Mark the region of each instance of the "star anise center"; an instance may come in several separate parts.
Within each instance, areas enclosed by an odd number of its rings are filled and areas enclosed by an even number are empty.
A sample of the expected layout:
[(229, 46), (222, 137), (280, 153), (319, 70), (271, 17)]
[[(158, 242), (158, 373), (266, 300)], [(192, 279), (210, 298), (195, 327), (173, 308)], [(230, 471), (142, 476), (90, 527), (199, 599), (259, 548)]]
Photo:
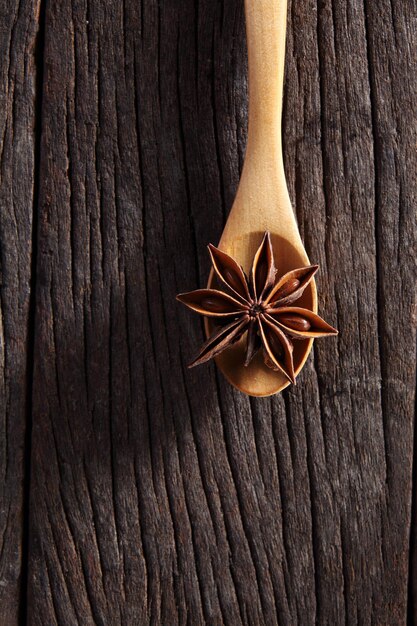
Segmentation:
[(261, 302), (254, 301), (250, 303), (249, 314), (250, 317), (255, 319), (259, 317), (265, 310), (265, 307), (262, 302)]

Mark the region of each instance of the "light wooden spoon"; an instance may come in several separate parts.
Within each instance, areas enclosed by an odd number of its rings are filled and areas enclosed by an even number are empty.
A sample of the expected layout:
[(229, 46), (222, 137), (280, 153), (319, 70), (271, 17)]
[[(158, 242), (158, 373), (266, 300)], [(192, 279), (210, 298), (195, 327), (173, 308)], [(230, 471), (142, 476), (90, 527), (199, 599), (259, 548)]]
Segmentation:
[[(300, 236), (288, 193), (283, 164), (281, 126), (287, 10), (287, 0), (245, 0), (246, 24), (249, 71), (249, 119), (247, 148), (243, 170), (237, 194), (218, 247), (237, 260), (247, 273), (265, 231), (270, 231), (279, 275), (296, 268), (310, 264)], [(243, 366), (246, 335), (242, 340), (216, 358), (216, 363), (229, 382), (243, 392), (252, 396), (269, 396), (282, 390), (290, 383), (283, 375), (268, 368), (263, 362), (262, 354), (258, 354), (248, 367)], [(300, 372), (310, 352), (313, 339), (294, 342), (294, 367), (296, 375)], [(312, 281), (297, 305), (317, 312), (316, 284)], [(210, 321), (206, 320), (206, 332), (211, 333)], [(208, 282), (210, 287), (213, 280), (213, 271)]]

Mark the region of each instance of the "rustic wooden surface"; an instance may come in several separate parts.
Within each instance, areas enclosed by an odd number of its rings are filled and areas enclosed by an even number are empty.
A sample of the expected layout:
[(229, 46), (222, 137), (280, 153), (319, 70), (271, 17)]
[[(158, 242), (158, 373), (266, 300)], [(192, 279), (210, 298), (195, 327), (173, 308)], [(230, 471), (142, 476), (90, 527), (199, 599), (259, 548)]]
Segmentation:
[(201, 324), (174, 301), (175, 293), (206, 283), (209, 267), (205, 244), (218, 241), (235, 193), (244, 156), (247, 125), (247, 86), (243, 0), (47, 0), (0, 1), (0, 231), (1, 253), (0, 320), (0, 624), (69, 625), (279, 624), (284, 625), (400, 625), (417, 623), (417, 474), (413, 463), (416, 362), (417, 5), (409, 0), (290, 0), (283, 124), (285, 157), (291, 196), (310, 258), (322, 266), (319, 278), (320, 312), (341, 331), (338, 338), (317, 343), (296, 387), (270, 399), (252, 400), (231, 389), (212, 366), (190, 371), (184, 366), (203, 337)]
[(28, 466), (30, 439), (34, 316), (33, 311), (34, 303), (32, 249), (32, 227), (37, 188), (36, 142), (35, 135), (37, 99), (36, 94), (35, 50), (38, 27), (38, 2), (17, 2), (13, 0), (1, 0), (0, 5), (0, 624), (11, 625), (23, 619), (27, 564)]

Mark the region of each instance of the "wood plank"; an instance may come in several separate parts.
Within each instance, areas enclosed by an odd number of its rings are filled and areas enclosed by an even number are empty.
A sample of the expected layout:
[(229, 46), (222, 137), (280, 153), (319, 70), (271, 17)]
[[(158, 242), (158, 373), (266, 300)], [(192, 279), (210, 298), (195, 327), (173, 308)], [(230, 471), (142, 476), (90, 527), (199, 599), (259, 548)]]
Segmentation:
[(24, 496), (28, 480), (27, 455), (27, 420), (30, 414), (31, 345), (29, 331), (34, 326), (30, 312), (31, 304), (32, 219), (34, 199), (34, 164), (36, 147), (35, 134), (36, 67), (35, 58), (39, 2), (4, 0), (0, 5), (0, 262), (0, 485), (0, 623), (10, 625), (17, 623), (19, 615), (23, 615), (23, 607), (19, 608), (24, 592), (25, 564), (27, 557), (24, 526)]
[[(294, 154), (293, 191), (298, 209), (306, 207), (302, 218), (305, 240), (328, 275), (321, 278), (332, 285), (321, 307), (326, 312), (337, 304), (336, 324), (341, 331), (337, 355), (332, 354), (327, 346), (319, 343), (315, 350), (319, 413), (314, 430), (306, 429), (307, 443), (311, 437), (312, 486), (316, 493), (312, 501), (317, 609), (319, 623), (343, 623), (345, 614), (349, 623), (404, 624), (406, 620), (413, 425), (415, 394), (415, 329), (412, 321), (415, 308), (415, 262), (416, 240), (415, 201), (416, 170), (415, 105), (409, 100), (417, 84), (409, 69), (415, 64), (415, 32), (409, 28), (415, 18), (415, 9), (403, 3), (352, 3), (345, 9), (337, 3), (323, 2), (316, 17), (313, 2), (308, 9), (293, 3), (293, 54), (290, 48), (288, 82), (301, 87), (289, 101), (287, 107), (288, 117), (300, 100), (305, 111), (287, 140)], [(301, 61), (309, 55), (314, 32), (317, 32), (316, 63), (310, 66)], [(312, 37), (306, 36), (306, 16), (310, 15)], [(306, 129), (312, 133), (306, 143)], [(401, 298), (396, 297), (400, 283)]]
[[(291, 193), (309, 256), (322, 265), (319, 281), (321, 313), (341, 330), (338, 340), (318, 343), (296, 387), (273, 399), (251, 400), (230, 388), (212, 366), (189, 372), (184, 366), (202, 337), (202, 326), (174, 303), (175, 293), (205, 283), (209, 267), (205, 244), (217, 241), (236, 190), (246, 140), (247, 96), (243, 2), (215, 2), (204, 0), (93, 3), (86, 0), (52, 0), (46, 5), (37, 285), (30, 537), (29, 615), (31, 624), (388, 624), (404, 624), (406, 618), (411, 514), (415, 356), (411, 326), (415, 292), (416, 223), (413, 214), (416, 167), (412, 64), (417, 58), (412, 8), (399, 0), (377, 3), (295, 0), (290, 3), (284, 126), (286, 164)], [(402, 298), (395, 298), (399, 278)]]

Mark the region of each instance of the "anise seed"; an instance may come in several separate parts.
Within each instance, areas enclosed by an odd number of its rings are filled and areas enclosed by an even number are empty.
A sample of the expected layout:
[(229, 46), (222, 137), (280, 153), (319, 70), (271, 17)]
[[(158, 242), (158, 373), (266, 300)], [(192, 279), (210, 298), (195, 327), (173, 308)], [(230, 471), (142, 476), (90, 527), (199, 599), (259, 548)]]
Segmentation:
[(242, 289), (242, 284), (238, 277), (234, 271), (227, 268), (225, 268), (223, 272), (224, 277), (229, 286), (233, 288), (236, 292), (240, 293)]
[(309, 331), (311, 328), (311, 323), (305, 318), (299, 315), (295, 314), (286, 314), (278, 316), (279, 321), (283, 324), (295, 330), (303, 332), (304, 331)]
[(286, 297), (294, 292), (301, 284), (300, 280), (294, 278), (289, 280), (281, 286), (278, 290), (274, 295), (274, 300), (282, 299), (282, 298)]
[[(258, 266), (256, 274), (256, 280), (258, 285), (262, 285), (265, 283), (267, 275), (268, 267), (265, 263), (260, 263)], [(261, 294), (257, 294), (259, 298), (259, 296)]]
[(283, 347), (281, 343), (273, 332), (271, 332), (268, 337), (268, 341), (270, 345), (272, 351), (274, 355), (278, 360), (283, 358), (284, 356), (284, 351)]

